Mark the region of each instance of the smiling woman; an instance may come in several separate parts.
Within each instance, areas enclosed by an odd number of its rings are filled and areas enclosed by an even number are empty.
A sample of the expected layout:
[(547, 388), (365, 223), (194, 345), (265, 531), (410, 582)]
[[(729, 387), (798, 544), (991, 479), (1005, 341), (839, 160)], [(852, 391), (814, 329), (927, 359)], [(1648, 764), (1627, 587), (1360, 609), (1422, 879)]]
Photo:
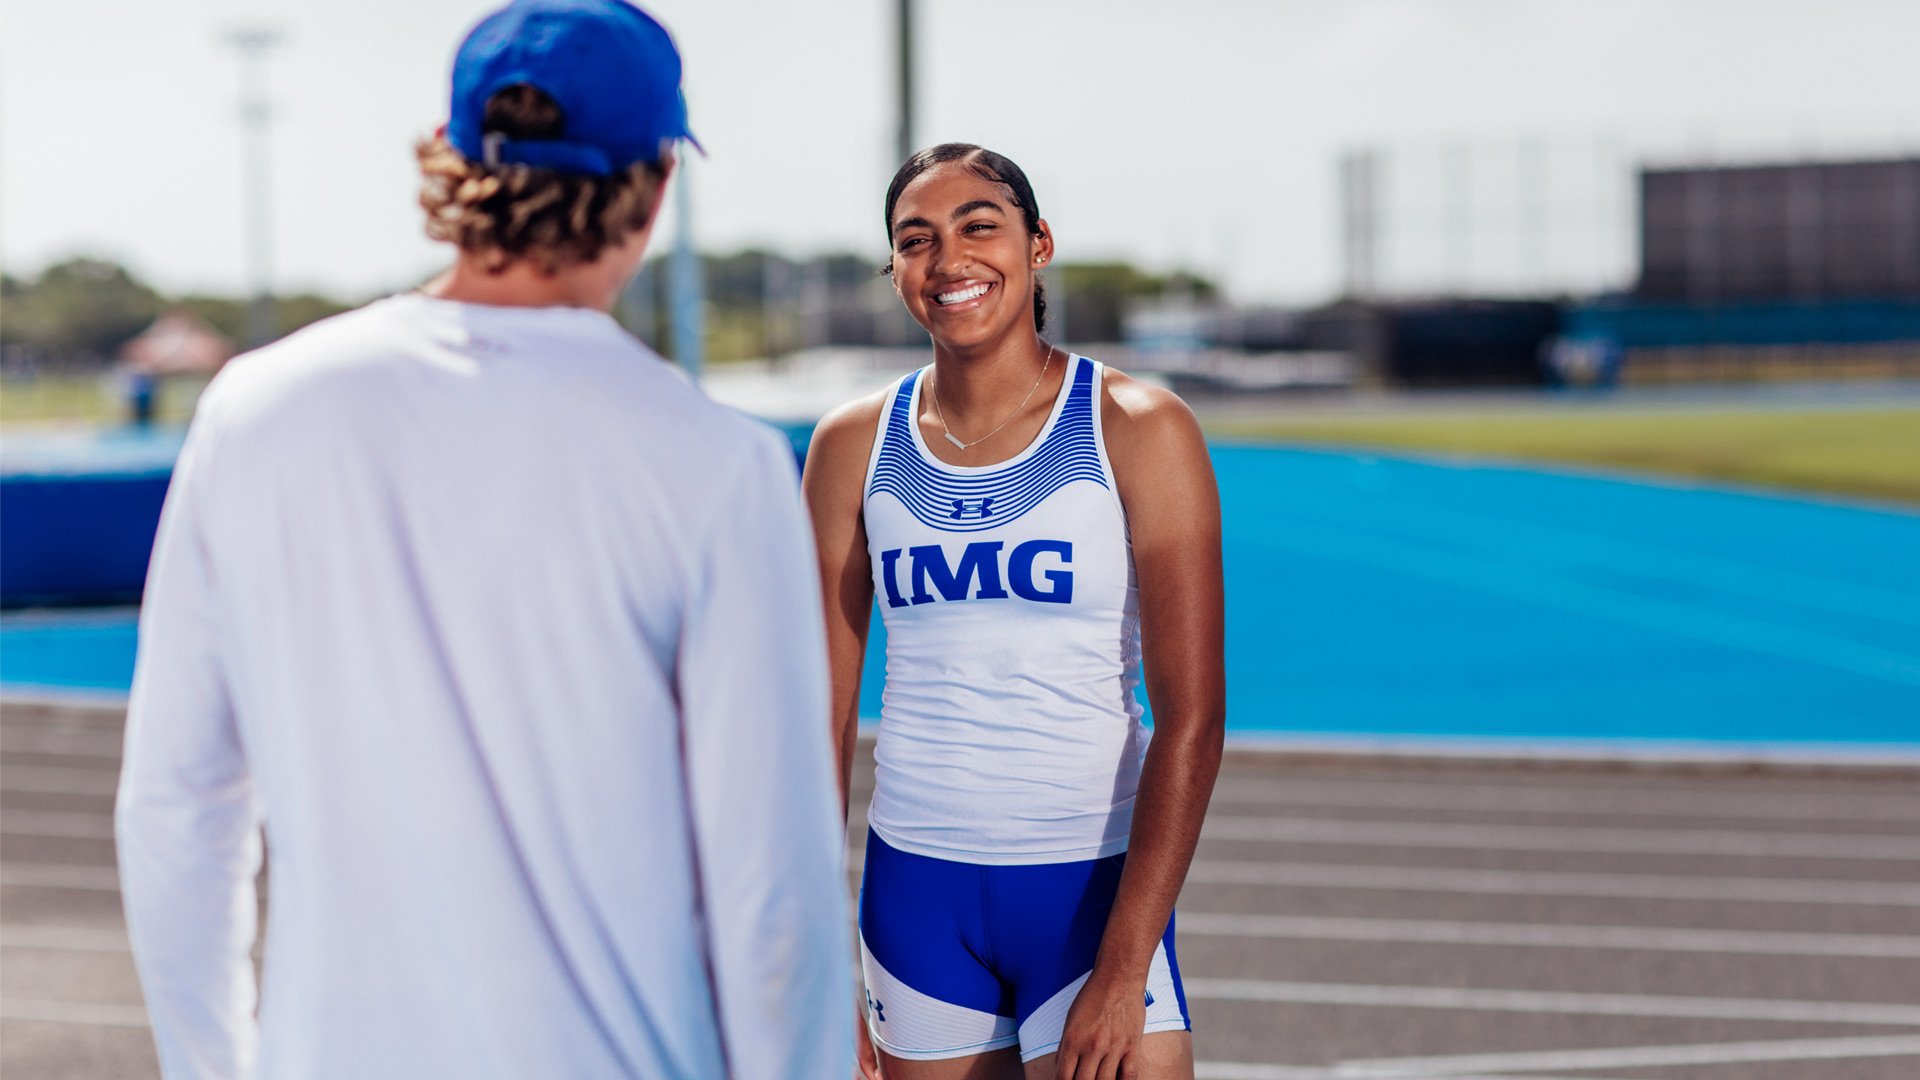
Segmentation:
[[(1219, 502), (1200, 430), (1180, 399), (1046, 342), (1043, 270), (1055, 243), (1023, 171), (1006, 158), (975, 146), (948, 143), (916, 154), (896, 174), (885, 199), (892, 285), (933, 341), (933, 362), (885, 391), (841, 408), (820, 423), (804, 475), (821, 561), (843, 783), (854, 751), (864, 640), (877, 596), (887, 632), (886, 669), (860, 913), (866, 991), (862, 1067), (893, 1080), (1132, 1077), (1155, 1080), (1192, 1077), (1190, 1026), (1175, 948), (1173, 911), (1217, 771), (1225, 712)], [(1150, 750), (1137, 695), (1143, 675), (1156, 711)]]
[[(1029, 180), (1017, 164), (995, 152), (968, 144), (948, 143), (918, 153), (901, 168), (890, 185), (885, 204), (885, 220), (889, 234), (902, 250), (927, 242), (926, 235), (906, 235), (917, 229), (932, 229), (932, 223), (917, 217), (896, 222), (894, 217), (901, 195), (910, 183), (937, 165), (959, 162), (982, 179), (1003, 186), (1027, 233), (1045, 242), (1046, 250), (1036, 254), (1036, 267), (1044, 265), (1050, 258), (1051, 238), (1044, 221), (1040, 219)], [(1033, 320), (1036, 331), (1045, 329), (1046, 300), (1044, 282), (1038, 274), (1033, 275)], [(1005, 207), (988, 198), (956, 208), (956, 215), (979, 210), (1004, 217)], [(945, 301), (952, 304), (982, 294), (987, 286), (981, 285), (967, 297)], [(890, 257), (882, 272), (891, 275), (895, 270), (895, 259)], [(988, 229), (997, 223), (981, 222)]]

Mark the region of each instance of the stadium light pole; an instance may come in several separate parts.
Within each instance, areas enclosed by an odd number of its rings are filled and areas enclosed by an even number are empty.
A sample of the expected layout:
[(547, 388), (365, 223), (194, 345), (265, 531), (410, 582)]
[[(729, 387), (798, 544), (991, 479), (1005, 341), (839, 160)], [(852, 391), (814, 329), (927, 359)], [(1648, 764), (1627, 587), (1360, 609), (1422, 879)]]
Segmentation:
[(915, 102), (913, 8), (915, 0), (897, 0), (897, 29), (898, 121), (895, 166), (903, 162), (918, 149), (914, 141)]
[(705, 321), (702, 270), (694, 242), (688, 161), (682, 158), (671, 182), (675, 192), (676, 232), (669, 270), (669, 291), (674, 358), (693, 381), (699, 381), (703, 364)]
[(284, 37), (276, 28), (253, 25), (228, 31), (223, 39), (238, 55), (241, 78), (240, 118), (243, 136), (243, 200), (248, 282), (250, 293), (246, 322), (246, 346), (255, 348), (273, 338), (278, 327), (272, 285), (271, 185), (269, 133), (273, 117), (267, 89), (266, 64), (268, 52), (282, 43)]

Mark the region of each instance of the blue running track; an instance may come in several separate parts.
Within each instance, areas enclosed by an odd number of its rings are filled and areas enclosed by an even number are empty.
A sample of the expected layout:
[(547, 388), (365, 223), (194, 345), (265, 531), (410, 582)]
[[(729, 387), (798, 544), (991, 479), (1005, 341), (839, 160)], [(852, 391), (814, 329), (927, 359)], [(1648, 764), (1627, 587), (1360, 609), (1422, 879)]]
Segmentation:
[[(1502, 466), (1222, 445), (1214, 451), (1225, 507), (1231, 731), (1246, 736), (1751, 744), (1897, 745), (1920, 751), (1920, 514), (1802, 499)], [(130, 679), (133, 633), (131, 612), (70, 615), (27, 613), (0, 620), (0, 682), (11, 688), (124, 691)], [(877, 632), (870, 650), (862, 713), (877, 717), (883, 641)]]

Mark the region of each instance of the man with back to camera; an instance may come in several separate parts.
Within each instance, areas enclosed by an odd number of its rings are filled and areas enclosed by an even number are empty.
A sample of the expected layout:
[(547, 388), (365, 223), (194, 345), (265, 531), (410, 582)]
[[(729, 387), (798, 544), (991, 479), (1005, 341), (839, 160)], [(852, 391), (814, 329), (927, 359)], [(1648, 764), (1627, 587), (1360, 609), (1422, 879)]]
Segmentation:
[[(167, 1077), (821, 1077), (850, 1075), (851, 971), (815, 558), (786, 441), (705, 399), (606, 314), (641, 259), (686, 122), (678, 54), (664, 28), (622, 0), (520, 0), (483, 20), (458, 50), (448, 127), (417, 147), (429, 235), (458, 245), (454, 266), (421, 289), (321, 323), (231, 364), (205, 392), (177, 467), (150, 570), (116, 820), (129, 930)], [(252, 962), (261, 823), (272, 846), (273, 897), (257, 1023)]]

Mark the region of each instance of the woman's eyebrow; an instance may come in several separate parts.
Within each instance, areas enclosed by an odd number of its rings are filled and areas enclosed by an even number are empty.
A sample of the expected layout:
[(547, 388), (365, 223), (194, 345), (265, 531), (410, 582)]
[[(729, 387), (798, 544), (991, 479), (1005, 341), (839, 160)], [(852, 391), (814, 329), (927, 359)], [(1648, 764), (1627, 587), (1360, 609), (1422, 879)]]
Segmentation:
[[(956, 221), (975, 211), (988, 210), (1004, 215), (1006, 209), (993, 200), (980, 199), (964, 203), (951, 212), (950, 221)], [(894, 223), (893, 229), (895, 233), (911, 227), (932, 228), (932, 223), (924, 217), (916, 216), (902, 219)]]
[(955, 209), (950, 216), (950, 220), (956, 221), (965, 216), (977, 210), (991, 210), (1004, 215), (1005, 210), (1000, 204), (991, 200), (981, 199), (968, 202)]

